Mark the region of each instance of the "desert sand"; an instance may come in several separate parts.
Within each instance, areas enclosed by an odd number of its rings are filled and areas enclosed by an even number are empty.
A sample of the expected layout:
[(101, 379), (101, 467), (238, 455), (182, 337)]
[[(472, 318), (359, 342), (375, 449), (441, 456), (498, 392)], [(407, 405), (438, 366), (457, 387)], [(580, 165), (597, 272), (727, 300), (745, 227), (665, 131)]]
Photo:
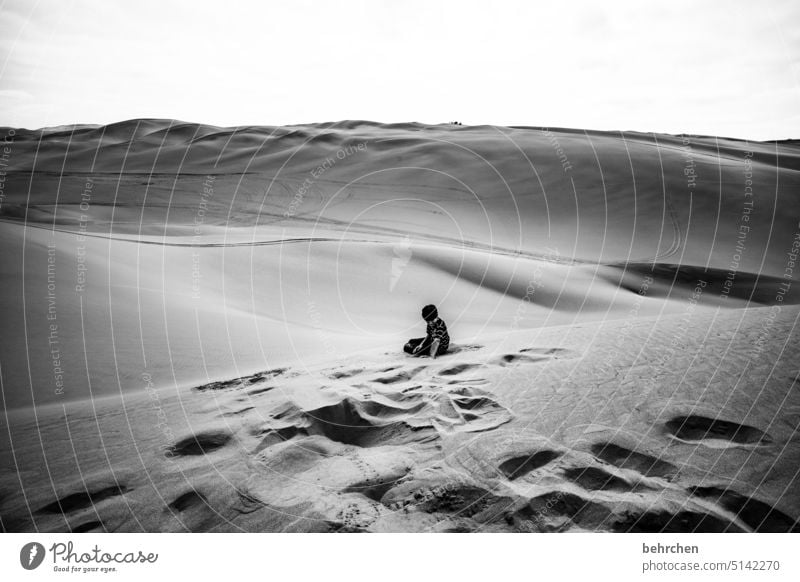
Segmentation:
[[(797, 531), (800, 514), (800, 420), (797, 256), (800, 246), (800, 147), (797, 142), (750, 142), (725, 138), (539, 128), (345, 122), (286, 127), (220, 127), (150, 119), (30, 131), (0, 128), (7, 139), (0, 217), (3, 341), (0, 345), (3, 414), (0, 423), (0, 513), (5, 531), (269, 531), (273, 532), (612, 531)], [(400, 349), (407, 338), (425, 334), (420, 308), (433, 302), (450, 329), (452, 351), (437, 359), (408, 357)]]

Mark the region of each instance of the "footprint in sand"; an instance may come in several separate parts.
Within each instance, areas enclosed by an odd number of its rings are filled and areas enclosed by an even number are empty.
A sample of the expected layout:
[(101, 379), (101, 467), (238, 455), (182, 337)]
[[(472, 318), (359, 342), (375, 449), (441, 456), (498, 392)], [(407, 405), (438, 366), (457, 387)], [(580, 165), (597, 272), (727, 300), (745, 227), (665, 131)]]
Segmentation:
[(688, 491), (692, 495), (712, 500), (735, 515), (755, 531), (760, 532), (783, 533), (800, 532), (800, 524), (784, 513), (764, 502), (741, 494), (735, 491), (721, 487), (691, 487)]
[(83, 533), (96, 531), (97, 532), (104, 532), (106, 531), (101, 522), (95, 520), (83, 523), (74, 526), (70, 526), (70, 531), (73, 533)]
[(491, 363), (502, 367), (524, 364), (533, 364), (545, 362), (555, 359), (562, 359), (570, 357), (575, 357), (575, 354), (569, 350), (558, 348), (542, 348), (532, 347), (523, 349), (518, 352), (506, 354), (494, 359)]
[[(594, 499), (557, 489), (535, 497), (513, 514), (514, 522), (518, 524), (518, 528), (527, 531), (565, 531), (577, 526), (584, 530), (635, 533), (683, 533), (698, 532), (715, 533), (744, 531), (729, 519), (700, 511), (655, 509), (643, 509), (621, 497), (618, 502), (610, 502)], [(624, 491), (609, 489), (605, 487), (604, 492), (620, 494)], [(597, 491), (597, 487), (590, 490)]]
[(255, 396), (260, 395), (273, 390), (276, 387), (272, 386), (266, 386), (268, 387), (259, 388), (252, 390), (248, 392), (248, 396)]
[(276, 368), (247, 376), (228, 380), (212, 382), (195, 387), (194, 390), (200, 392), (226, 390), (239, 390), (266, 380), (269, 380), (282, 375), (289, 370), (286, 368)]
[(196, 490), (192, 489), (180, 495), (167, 505), (170, 509), (178, 512), (182, 512), (198, 506), (207, 506), (208, 503), (205, 495)]
[(477, 364), (468, 364), (460, 364), (444, 368), (439, 371), (437, 375), (444, 376), (451, 376), (460, 375), (464, 373), (481, 367), (483, 365)]
[(449, 355), (454, 354), (471, 351), (475, 351), (480, 349), (485, 346), (478, 344), (451, 344), (448, 350), (447, 354)]
[(232, 435), (225, 431), (205, 431), (182, 438), (168, 448), (165, 456), (172, 457), (193, 456), (206, 454), (214, 451), (226, 445), (231, 440)]
[(730, 421), (715, 419), (694, 415), (678, 416), (665, 423), (666, 432), (676, 439), (685, 442), (702, 444), (709, 447), (720, 448), (739, 445), (767, 445), (773, 442), (771, 436), (756, 428)]
[(505, 354), (493, 360), (492, 363), (502, 367), (525, 363), (534, 363), (547, 360), (547, 358), (538, 358), (530, 357), (520, 353), (513, 354)]
[(613, 443), (605, 442), (601, 442), (592, 444), (591, 451), (596, 458), (619, 468), (633, 470), (647, 477), (671, 478), (677, 474), (678, 469), (675, 465), (644, 453), (634, 451)]
[(527, 455), (517, 456), (503, 462), (498, 468), (508, 480), (515, 480), (524, 476), (531, 472), (544, 466), (561, 456), (561, 452), (545, 449), (533, 452)]
[(684, 510), (675, 513), (668, 511), (647, 511), (640, 513), (634, 513), (618, 518), (611, 523), (611, 531), (629, 533), (708, 533), (743, 532), (742, 528), (727, 519), (701, 512)]
[[(393, 375), (389, 376), (375, 378), (371, 381), (383, 384), (392, 384), (409, 381), (428, 366), (421, 366), (413, 369), (401, 371)], [(391, 368), (383, 371), (390, 371), (397, 368)]]
[(479, 378), (465, 380), (463, 379), (458, 379), (447, 382), (448, 385), (455, 385), (480, 386), (485, 385), (490, 383), (489, 380)]
[[(201, 532), (207, 532), (217, 527), (224, 521), (224, 517), (218, 512), (219, 500), (213, 500), (205, 493), (193, 487), (177, 495), (164, 509), (165, 516), (173, 521), (174, 527), (180, 531)], [(232, 499), (238, 501), (238, 496)]]
[(383, 498), (387, 492), (397, 485), (399, 479), (398, 478), (385, 481), (378, 479), (374, 481), (365, 481), (354, 484), (342, 490), (342, 493), (358, 493), (376, 502), (381, 503)]
[(526, 505), (516, 511), (513, 515), (513, 523), (519, 523), (520, 529), (527, 531), (558, 531), (565, 530), (574, 525), (591, 530), (601, 527), (612, 515), (612, 511), (602, 503), (591, 501), (578, 495), (561, 490), (554, 490), (531, 498)]
[(250, 411), (254, 410), (256, 408), (253, 406), (249, 406), (233, 411), (221, 413), (218, 417), (223, 417), (223, 418), (240, 416), (245, 414)]
[(236, 489), (236, 498), (237, 502), (235, 506), (236, 511), (241, 514), (250, 514), (267, 508), (266, 504), (251, 494), (243, 488), (239, 489)]
[(66, 495), (47, 505), (39, 509), (39, 511), (45, 513), (64, 514), (91, 507), (103, 500), (113, 497), (123, 495), (128, 492), (128, 488), (123, 485), (114, 485), (97, 489), (80, 491)]
[(564, 470), (564, 476), (571, 481), (583, 488), (590, 491), (609, 491), (628, 492), (633, 491), (635, 487), (624, 479), (609, 473), (602, 469), (595, 467), (575, 467)]
[(336, 380), (346, 379), (357, 375), (363, 372), (365, 368), (352, 368), (354, 369), (341, 370), (334, 372), (329, 375), (329, 378)]
[(575, 357), (575, 353), (571, 350), (560, 348), (552, 348), (530, 347), (528, 348), (520, 349), (520, 353), (524, 353), (533, 356), (537, 356), (555, 358), (557, 359), (569, 357)]

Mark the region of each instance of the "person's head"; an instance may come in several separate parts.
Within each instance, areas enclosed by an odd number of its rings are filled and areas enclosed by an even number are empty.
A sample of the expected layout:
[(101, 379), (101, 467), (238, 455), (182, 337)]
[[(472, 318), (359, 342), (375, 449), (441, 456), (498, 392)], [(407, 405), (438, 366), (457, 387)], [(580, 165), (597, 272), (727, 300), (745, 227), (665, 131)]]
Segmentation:
[(433, 305), (429, 304), (422, 308), (422, 316), (425, 321), (433, 321), (438, 317), (438, 313), (437, 308)]

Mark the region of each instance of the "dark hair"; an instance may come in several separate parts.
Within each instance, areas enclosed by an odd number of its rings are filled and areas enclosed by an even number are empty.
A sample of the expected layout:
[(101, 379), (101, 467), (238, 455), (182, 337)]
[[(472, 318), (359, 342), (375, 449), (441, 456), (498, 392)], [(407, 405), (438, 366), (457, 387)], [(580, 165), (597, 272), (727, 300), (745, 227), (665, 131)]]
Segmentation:
[(438, 317), (438, 313), (437, 308), (433, 305), (429, 304), (422, 308), (422, 317), (427, 321), (432, 321)]

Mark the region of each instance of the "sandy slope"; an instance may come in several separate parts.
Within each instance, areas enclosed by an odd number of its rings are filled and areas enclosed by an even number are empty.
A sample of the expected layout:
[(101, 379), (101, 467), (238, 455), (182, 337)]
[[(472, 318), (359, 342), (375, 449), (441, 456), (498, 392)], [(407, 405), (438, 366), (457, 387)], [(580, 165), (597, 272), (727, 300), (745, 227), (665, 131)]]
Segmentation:
[[(279, 128), (220, 128), (159, 120), (140, 120), (99, 127), (80, 126), (15, 134), (0, 206), (2, 344), (3, 463), (16, 469), (0, 483), (2, 522), (6, 529), (213, 530), (631, 530), (788, 530), (800, 514), (797, 485), (797, 288), (789, 256), (800, 231), (800, 149), (797, 145), (647, 134), (355, 122)], [(459, 349), (441, 360), (412, 360), (396, 352), (405, 338), (422, 333), (419, 308), (430, 301), (439, 305)]]
[[(800, 307), (784, 308), (765, 329), (769, 308), (637, 319), (526, 331), (486, 338), (485, 344), (458, 345), (455, 353), (436, 360), (414, 359), (378, 350), (307, 370), (278, 368), (245, 378), (176, 391), (95, 400), (91, 406), (75, 403), (12, 412), (11, 447), (4, 447), (4, 463), (18, 462), (17, 473), (3, 475), (4, 521), (9, 529), (176, 531), (557, 531), (568, 529), (627, 531), (789, 531), (800, 511), (798, 469), (800, 400), (793, 382), (800, 350), (796, 329)], [(752, 347), (760, 337), (765, 349), (755, 360)], [(66, 441), (76, 448), (63, 455)]]

